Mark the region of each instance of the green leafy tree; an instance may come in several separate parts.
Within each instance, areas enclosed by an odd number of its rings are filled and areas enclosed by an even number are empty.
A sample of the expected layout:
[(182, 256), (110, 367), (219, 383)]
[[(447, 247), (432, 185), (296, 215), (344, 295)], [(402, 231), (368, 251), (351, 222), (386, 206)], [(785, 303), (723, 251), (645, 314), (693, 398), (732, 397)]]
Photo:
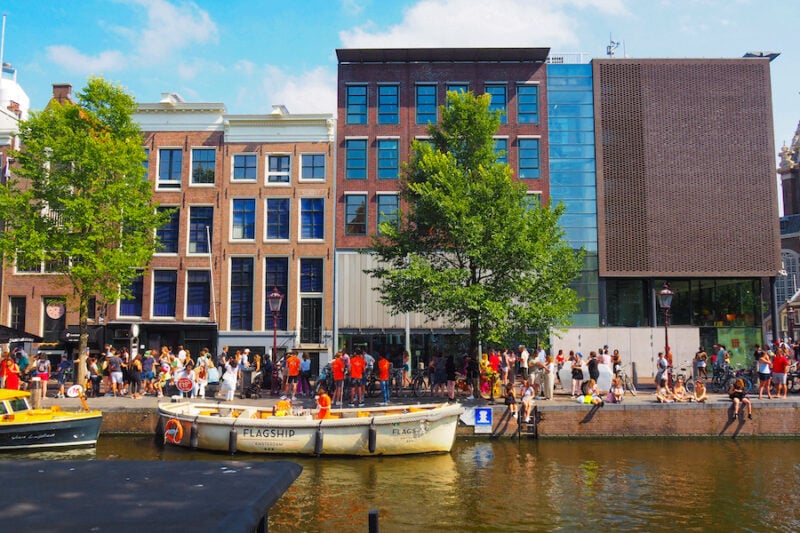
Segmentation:
[(77, 102), (52, 100), (44, 111), (32, 113), (29, 119), (20, 123), (21, 150), (12, 154), (18, 162), (14, 177), (0, 187), (0, 212), (4, 213), (4, 231), (0, 232), (0, 249), (5, 266), (17, 262), (24, 265), (46, 264), (49, 272), (59, 273), (57, 285), (68, 283), (73, 290), (66, 304), (78, 308), (80, 330), (78, 383), (84, 383), (86, 368), (86, 349), (88, 342), (88, 303), (92, 297), (109, 304), (126, 294), (131, 282), (149, 263), (157, 245), (155, 230), (165, 222), (165, 213), (157, 213), (143, 164), (145, 157), (141, 131), (132, 118), (137, 103), (123, 89), (99, 78), (92, 78), (77, 97)]
[(570, 284), (580, 272), (582, 253), (571, 248), (558, 224), (564, 206), (539, 206), (527, 192), (526, 186), (513, 178), (510, 166), (497, 162), (493, 137), (500, 125), (500, 114), (489, 110), (489, 95), (447, 93), (447, 105), (441, 109), (441, 126), (429, 125), (430, 142), (414, 142), (411, 160), (404, 167), (399, 194), (407, 207), (395, 222), (384, 222), (372, 240), (372, 253), (377, 254), (379, 266), (366, 272), (379, 280), (380, 301), (394, 313), (420, 312), (432, 319), (439, 318), (469, 325), (471, 353), (476, 354), (480, 341), (488, 343), (527, 339), (530, 334), (545, 335), (555, 326), (568, 324), (569, 318), (577, 309), (579, 299)]

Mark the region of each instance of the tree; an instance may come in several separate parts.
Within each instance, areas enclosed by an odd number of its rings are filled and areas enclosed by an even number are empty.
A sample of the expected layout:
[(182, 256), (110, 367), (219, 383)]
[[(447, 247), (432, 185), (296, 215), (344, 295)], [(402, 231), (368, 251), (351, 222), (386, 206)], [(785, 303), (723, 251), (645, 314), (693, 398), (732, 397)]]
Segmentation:
[(500, 113), (489, 111), (489, 95), (447, 93), (447, 105), (441, 109), (441, 126), (429, 125), (430, 142), (415, 142), (400, 183), (400, 195), (406, 206), (396, 222), (384, 222), (372, 240), (372, 253), (377, 254), (379, 266), (366, 272), (379, 281), (380, 301), (394, 313), (420, 312), (432, 319), (445, 318), (455, 323), (468, 323), (470, 333), (470, 352), (476, 355), (480, 341), (491, 343), (527, 339), (531, 333), (545, 335), (556, 325), (566, 325), (577, 308), (578, 296), (569, 285), (581, 271), (582, 251), (574, 251), (565, 240), (563, 230), (557, 225), (564, 206), (537, 205), (527, 193), (526, 186), (513, 178), (510, 166), (497, 162), (493, 137), (500, 125)]
[(59, 273), (58, 282), (66, 281), (73, 291), (66, 303), (78, 308), (80, 329), (78, 383), (84, 383), (86, 371), (86, 349), (88, 342), (88, 305), (91, 298), (109, 304), (128, 294), (127, 288), (149, 263), (157, 245), (155, 230), (164, 223), (166, 214), (157, 212), (143, 164), (146, 160), (141, 131), (132, 118), (137, 103), (123, 89), (99, 78), (91, 78), (74, 103), (52, 100), (44, 111), (31, 113), (30, 118), (20, 124), (21, 151), (12, 153), (16, 160), (15, 177), (0, 186), (0, 212), (5, 214), (0, 242), (4, 265), (19, 263), (48, 265), (48, 272)]

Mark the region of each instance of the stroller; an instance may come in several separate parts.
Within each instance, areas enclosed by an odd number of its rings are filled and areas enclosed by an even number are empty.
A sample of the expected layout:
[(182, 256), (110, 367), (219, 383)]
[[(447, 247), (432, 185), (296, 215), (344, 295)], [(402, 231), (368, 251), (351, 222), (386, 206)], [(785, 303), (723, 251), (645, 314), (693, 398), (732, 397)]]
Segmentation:
[(245, 388), (242, 393), (242, 398), (251, 398), (256, 399), (261, 398), (261, 394), (263, 379), (263, 373), (259, 372), (259, 373), (255, 375), (250, 385)]

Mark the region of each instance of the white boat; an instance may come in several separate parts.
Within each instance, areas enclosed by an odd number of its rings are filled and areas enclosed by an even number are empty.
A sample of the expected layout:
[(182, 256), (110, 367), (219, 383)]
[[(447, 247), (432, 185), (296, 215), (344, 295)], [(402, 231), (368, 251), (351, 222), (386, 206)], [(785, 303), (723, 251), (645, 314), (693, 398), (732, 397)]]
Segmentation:
[(458, 404), (404, 405), (368, 408), (334, 409), (327, 418), (317, 420), (315, 412), (306, 409), (284, 416), (275, 416), (271, 407), (209, 403), (159, 403), (159, 432), (163, 433), (164, 443), (197, 449), (231, 452), (285, 454), (369, 456), (374, 455), (399, 455), (450, 451), (454, 441), (459, 415), (465, 410)]

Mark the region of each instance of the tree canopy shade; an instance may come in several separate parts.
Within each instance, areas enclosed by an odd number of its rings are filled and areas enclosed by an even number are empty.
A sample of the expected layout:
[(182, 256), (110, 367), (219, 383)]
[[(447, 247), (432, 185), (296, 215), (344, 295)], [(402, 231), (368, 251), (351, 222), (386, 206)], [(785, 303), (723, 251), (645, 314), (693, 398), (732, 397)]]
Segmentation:
[[(76, 103), (52, 100), (44, 111), (32, 113), (29, 119), (20, 123), (19, 136), (23, 147), (12, 155), (16, 158), (15, 176), (0, 186), (0, 212), (4, 214), (0, 245), (4, 263), (8, 265), (16, 261), (18, 270), (46, 264), (48, 272), (63, 274), (57, 278), (60, 285), (66, 280), (74, 291), (67, 304), (78, 307), (80, 320), (79, 358), (84, 362), (88, 338), (87, 317), (88, 303), (92, 296), (105, 303), (114, 302), (149, 263), (157, 245), (155, 230), (165, 222), (166, 213), (157, 213), (150, 184), (145, 175), (145, 155), (140, 128), (131, 118), (136, 106), (134, 99), (117, 86), (93, 77), (78, 95)], [(81, 384), (86, 365), (80, 364), (78, 377)]]
[(469, 323), (471, 352), (476, 355), (479, 342), (496, 343), (527, 340), (531, 335), (546, 335), (555, 325), (567, 325), (579, 302), (576, 292), (568, 285), (579, 275), (583, 252), (571, 249), (558, 222), (564, 207), (541, 205), (528, 193), (526, 185), (514, 179), (510, 166), (498, 162), (493, 138), (500, 124), (500, 113), (489, 111), (489, 95), (476, 96), (470, 93), (447, 93), (447, 105), (441, 109), (441, 126), (429, 125), (430, 142), (414, 142), (412, 158), (404, 167), (400, 194), (407, 207), (397, 222), (385, 221), (372, 241), (372, 250), (379, 258), (379, 267), (366, 271), (379, 281), (380, 301), (395, 313), (420, 312), (431, 318), (446, 318), (455, 323)]

